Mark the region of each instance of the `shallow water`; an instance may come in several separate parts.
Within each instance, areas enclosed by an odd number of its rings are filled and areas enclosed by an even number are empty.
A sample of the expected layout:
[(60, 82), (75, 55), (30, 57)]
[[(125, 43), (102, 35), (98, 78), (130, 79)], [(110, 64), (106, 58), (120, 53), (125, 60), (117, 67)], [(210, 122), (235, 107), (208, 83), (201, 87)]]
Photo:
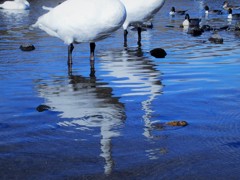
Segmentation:
[[(32, 30), (28, 28), (45, 11), (41, 9), (41, 5), (54, 6), (59, 1), (46, 3), (35, 1), (30, 1), (32, 10), (19, 12), (0, 11), (0, 79), (1, 83), (0, 100), (0, 179), (136, 179), (240, 179), (240, 153), (240, 113), (239, 109), (240, 97), (240, 66), (239, 53), (240, 37), (236, 32), (226, 31), (218, 32), (224, 39), (224, 44), (213, 44), (208, 41), (213, 32), (206, 32), (195, 38), (179, 27), (185, 16), (169, 17), (168, 12), (173, 5), (178, 9), (189, 9), (190, 17), (202, 17), (202, 22), (218, 27), (229, 24), (234, 25), (235, 21), (229, 22), (226, 18), (227, 14), (203, 16), (203, 8), (205, 3), (214, 8), (221, 8), (222, 2), (212, 0), (206, 1), (199, 1), (187, 0), (183, 2), (168, 0), (153, 20), (154, 29), (148, 29), (142, 33), (142, 47), (137, 46), (137, 33), (129, 30), (128, 47), (123, 47), (123, 33), (121, 28), (109, 38), (97, 43), (95, 62), (91, 64), (89, 60), (89, 44), (76, 45), (73, 54), (73, 64), (71, 74), (67, 66), (67, 47), (58, 39), (50, 37), (40, 30)], [(175, 120), (186, 120), (190, 125), (183, 127), (172, 127), (154, 128), (151, 124), (155, 122), (164, 123)], [(157, 59), (151, 56), (149, 50), (159, 47), (168, 51), (165, 59)], [(26, 43), (35, 44), (36, 50), (29, 52), (22, 52), (18, 47)], [(48, 111), (39, 112), (35, 109), (42, 104), (52, 107)]]

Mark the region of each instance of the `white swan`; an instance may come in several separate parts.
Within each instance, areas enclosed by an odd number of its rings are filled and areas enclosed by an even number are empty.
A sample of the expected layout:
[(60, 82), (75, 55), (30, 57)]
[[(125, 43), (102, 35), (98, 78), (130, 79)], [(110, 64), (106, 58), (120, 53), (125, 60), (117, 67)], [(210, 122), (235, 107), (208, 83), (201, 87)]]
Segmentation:
[(30, 5), (28, 1), (26, 0), (16, 0), (12, 1), (5, 1), (4, 3), (0, 4), (0, 8), (4, 9), (15, 10), (20, 10), (29, 9)]
[(126, 10), (123, 4), (118, 0), (68, 0), (55, 7), (45, 14), (38, 18), (37, 22), (33, 26), (41, 29), (51, 36), (57, 37), (64, 41), (64, 43), (68, 45), (68, 64), (72, 64), (72, 52), (74, 47), (73, 44), (74, 43), (90, 42), (90, 57), (93, 61), (94, 57), (95, 42), (103, 39), (107, 37), (122, 26), (126, 18)]
[(128, 26), (133, 25), (138, 27), (138, 45), (141, 46), (141, 27), (143, 23), (148, 21), (153, 18), (156, 13), (161, 9), (165, 2), (165, 0), (147, 0), (149, 1), (143, 0), (121, 0), (124, 5), (125, 5), (127, 12), (127, 17), (123, 25), (124, 33), (124, 43), (126, 46), (127, 40), (127, 36), (128, 32), (127, 30)]

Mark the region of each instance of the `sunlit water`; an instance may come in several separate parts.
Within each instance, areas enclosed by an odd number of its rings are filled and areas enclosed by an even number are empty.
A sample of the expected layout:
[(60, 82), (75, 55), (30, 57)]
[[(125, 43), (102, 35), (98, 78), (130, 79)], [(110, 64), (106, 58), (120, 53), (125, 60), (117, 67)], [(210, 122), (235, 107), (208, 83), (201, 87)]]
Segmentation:
[[(213, 32), (206, 32), (195, 38), (179, 27), (185, 16), (169, 17), (169, 9), (174, 6), (178, 9), (187, 9), (191, 17), (202, 17), (202, 22), (217, 27), (228, 25), (234, 26), (235, 22), (227, 22), (227, 14), (203, 16), (203, 8), (206, 3), (212, 8), (221, 9), (222, 2), (212, 0), (206, 1), (196, 1), (192, 0), (182, 1), (168, 0), (162, 9), (153, 20), (154, 28), (143, 32), (142, 37), (142, 47), (137, 46), (137, 31), (129, 31), (128, 46), (123, 47), (123, 33), (122, 28), (109, 38), (97, 43), (95, 64), (89, 62), (89, 44), (76, 45), (73, 54), (72, 74), (67, 68), (67, 47), (58, 39), (50, 37), (40, 30), (32, 30), (28, 28), (45, 11), (41, 9), (41, 5), (54, 6), (59, 1), (44, 3), (30, 0), (31, 10), (18, 12), (0, 11), (0, 80), (1, 84), (0, 99), (0, 175), (1, 179), (142, 179), (240, 179), (240, 113), (239, 109), (240, 99), (240, 64), (239, 53), (240, 37), (237, 32), (227, 31), (218, 32), (224, 39), (224, 44), (213, 44), (208, 41)], [(164, 123), (172, 120), (186, 120), (190, 125), (183, 127), (164, 127), (158, 130), (150, 125), (154, 122)], [(158, 47), (165, 49), (167, 53), (166, 59), (157, 59), (151, 56), (149, 50)], [(34, 44), (36, 50), (29, 52), (22, 52), (18, 47), (26, 43)], [(42, 104), (50, 106), (50, 110), (39, 112), (35, 108)]]

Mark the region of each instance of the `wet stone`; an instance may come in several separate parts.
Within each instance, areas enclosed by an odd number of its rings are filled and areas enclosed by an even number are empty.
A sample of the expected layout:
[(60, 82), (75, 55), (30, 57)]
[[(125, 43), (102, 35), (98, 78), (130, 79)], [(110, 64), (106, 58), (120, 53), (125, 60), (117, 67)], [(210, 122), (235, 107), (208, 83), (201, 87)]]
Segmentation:
[(152, 49), (150, 52), (151, 55), (156, 58), (165, 58), (165, 57), (167, 54), (165, 50), (161, 48), (154, 48), (156, 49)]
[(45, 105), (40, 105), (35, 109), (39, 112), (41, 112), (51, 109), (49, 106)]
[(34, 45), (30, 44), (23, 44), (25, 45), (21, 45), (20, 48), (22, 51), (31, 51), (35, 50), (35, 49)]
[(223, 44), (223, 39), (216, 31), (208, 40), (212, 43), (219, 44)]
[(170, 126), (186, 126), (189, 124), (185, 121), (172, 121), (165, 123)]

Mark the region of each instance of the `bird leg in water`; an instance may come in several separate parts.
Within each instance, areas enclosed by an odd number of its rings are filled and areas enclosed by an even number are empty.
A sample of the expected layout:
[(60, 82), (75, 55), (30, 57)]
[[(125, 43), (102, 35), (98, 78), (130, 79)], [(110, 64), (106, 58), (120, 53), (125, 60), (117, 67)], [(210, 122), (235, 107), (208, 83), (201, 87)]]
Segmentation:
[(94, 42), (91, 42), (90, 45), (90, 60), (94, 60), (94, 53), (96, 45)]
[(68, 47), (68, 64), (71, 65), (72, 63), (72, 52), (74, 48), (73, 44), (71, 43)]
[(124, 47), (127, 47), (127, 37), (128, 31), (126, 30), (124, 30)]
[(139, 48), (141, 45), (141, 31), (142, 31), (141, 27), (139, 27), (137, 28), (138, 32), (138, 43), (137, 41)]
[(94, 60), (90, 60), (90, 74), (89, 74), (91, 78), (95, 78), (96, 77), (95, 74), (95, 66), (94, 68), (95, 63)]

